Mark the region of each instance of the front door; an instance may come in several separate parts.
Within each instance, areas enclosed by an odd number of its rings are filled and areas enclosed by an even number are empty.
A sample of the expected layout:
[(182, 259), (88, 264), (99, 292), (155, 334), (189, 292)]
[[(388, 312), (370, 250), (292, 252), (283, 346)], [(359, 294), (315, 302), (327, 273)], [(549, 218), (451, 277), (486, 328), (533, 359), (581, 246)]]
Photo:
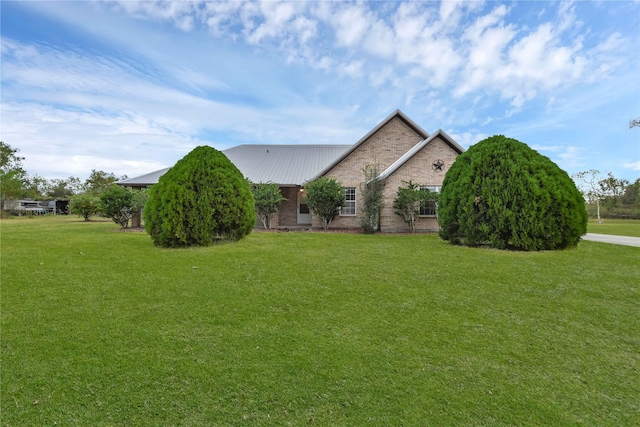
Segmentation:
[(311, 224), (311, 215), (306, 199), (304, 191), (302, 189), (298, 192), (297, 215), (297, 225), (307, 225)]

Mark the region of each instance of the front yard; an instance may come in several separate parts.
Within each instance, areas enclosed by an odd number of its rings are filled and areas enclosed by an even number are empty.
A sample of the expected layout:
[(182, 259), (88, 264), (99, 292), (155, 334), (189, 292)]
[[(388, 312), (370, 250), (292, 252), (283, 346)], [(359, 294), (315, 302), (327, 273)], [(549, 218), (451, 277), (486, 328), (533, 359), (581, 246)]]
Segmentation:
[(453, 247), (433, 235), (373, 235), (305, 232), (255, 233), (235, 244), (184, 250), (157, 249), (146, 234), (113, 232), (116, 225), (108, 221), (82, 222), (72, 216), (1, 220), (1, 381), (2, 425), (183, 426), (222, 425), (578, 425), (640, 425), (640, 249), (585, 241), (575, 250), (529, 253)]

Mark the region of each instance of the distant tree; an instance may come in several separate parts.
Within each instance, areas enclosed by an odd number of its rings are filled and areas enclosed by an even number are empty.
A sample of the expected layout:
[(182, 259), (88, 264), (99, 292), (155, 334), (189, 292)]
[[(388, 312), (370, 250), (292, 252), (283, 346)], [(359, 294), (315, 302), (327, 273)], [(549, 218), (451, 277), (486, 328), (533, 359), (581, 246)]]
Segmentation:
[(110, 172), (99, 171), (92, 169), (90, 176), (85, 181), (84, 188), (85, 186), (85, 191), (91, 193), (95, 195), (99, 195), (103, 192), (110, 188), (112, 185), (121, 180), (126, 179), (126, 175), (119, 178)]
[(622, 192), (624, 188), (619, 188), (620, 185), (625, 186), (623, 182), (616, 180), (610, 172), (605, 176), (601, 171), (592, 168), (591, 170), (579, 172), (572, 176), (586, 200), (590, 203), (596, 203), (596, 214), (599, 225), (603, 222), (601, 216), (601, 204), (608, 195), (615, 195)]
[(340, 208), (344, 206), (345, 200), (344, 187), (333, 178), (321, 177), (305, 184), (304, 190), (306, 193), (306, 199), (310, 210), (322, 220), (324, 230), (326, 230), (334, 218), (338, 216)]
[(501, 249), (532, 250), (545, 250), (560, 249), (577, 245), (582, 235), (586, 233), (587, 217), (584, 199), (569, 176), (549, 159), (517, 140), (497, 135), (474, 144), (457, 158), (445, 175), (439, 199), (438, 212), (442, 238), (456, 244), (463, 244), (471, 246), (486, 245)]
[(202, 146), (196, 148), (179, 161), (160, 178), (158, 183), (149, 190), (149, 198), (143, 211), (146, 231), (150, 234), (155, 245), (165, 247), (207, 246), (222, 240), (237, 241), (250, 233), (255, 226), (256, 220), (255, 205), (250, 186), (236, 166), (221, 152), (210, 147)]
[(640, 177), (633, 182), (627, 185), (625, 189), (624, 193), (622, 197), (622, 203), (627, 206), (636, 207), (640, 206)]
[(620, 179), (615, 177), (611, 172), (607, 172), (607, 175), (599, 181), (599, 185), (605, 197), (612, 197), (616, 198), (620, 196), (624, 193), (626, 186), (629, 185), (629, 181), (626, 179)]
[(22, 197), (29, 199), (36, 200), (40, 199), (45, 198), (48, 191), (49, 185), (49, 181), (43, 177), (36, 175), (34, 176), (25, 176), (23, 183), (23, 190)]
[(0, 209), (4, 209), (4, 201), (12, 199), (17, 199), (22, 197), (24, 189), (24, 181), (27, 176), (26, 172), (22, 166), (22, 162), (25, 158), (18, 155), (19, 149), (12, 147), (4, 142), (0, 141)]
[(629, 127), (630, 129), (634, 127), (640, 127), (640, 117), (635, 118), (631, 119), (629, 123)]
[(410, 181), (409, 182), (403, 181), (407, 186), (398, 188), (396, 197), (393, 205), (394, 213), (402, 218), (404, 222), (408, 225), (412, 233), (414, 233), (417, 220), (419, 217), (420, 209), (422, 205), (437, 196), (428, 191), (421, 190), (419, 185)]
[(378, 179), (380, 174), (380, 170), (379, 165), (368, 165), (363, 169), (364, 177), (364, 181), (361, 186), (362, 201), (361, 220), (361, 226), (364, 232), (368, 234), (373, 233), (380, 229), (380, 218), (384, 203), (383, 192), (385, 183)]
[(111, 219), (123, 229), (128, 227), (129, 222), (139, 207), (136, 203), (136, 195), (132, 189), (123, 187), (114, 184), (100, 194), (100, 210), (103, 216)]
[(282, 202), (288, 199), (283, 197), (277, 184), (273, 183), (251, 183), (257, 217), (259, 217), (265, 229), (270, 229), (273, 215), (279, 211)]
[(69, 205), (69, 213), (82, 217), (85, 221), (89, 221), (91, 216), (96, 215), (100, 213), (100, 201), (98, 197), (86, 193), (75, 196), (70, 200)]
[(78, 177), (70, 177), (66, 179), (53, 179), (49, 181), (46, 192), (46, 196), (56, 199), (66, 199), (79, 194), (82, 193), (84, 189), (84, 185)]

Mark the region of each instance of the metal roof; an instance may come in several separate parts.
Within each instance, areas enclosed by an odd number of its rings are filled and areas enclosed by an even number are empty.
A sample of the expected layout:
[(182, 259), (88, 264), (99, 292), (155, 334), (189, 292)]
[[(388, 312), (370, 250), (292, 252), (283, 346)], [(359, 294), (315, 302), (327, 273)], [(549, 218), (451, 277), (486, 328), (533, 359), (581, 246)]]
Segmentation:
[(160, 177), (166, 173), (170, 168), (165, 168), (160, 170), (149, 173), (135, 177), (126, 179), (118, 182), (117, 184), (125, 186), (136, 187), (144, 187), (148, 185), (152, 185), (157, 183)]
[(262, 182), (272, 182), (281, 185), (302, 185), (313, 177), (352, 146), (350, 145), (241, 145), (222, 151), (250, 181), (257, 183)]
[[(272, 182), (284, 186), (291, 186), (302, 185), (315, 176), (325, 167), (343, 154), (352, 145), (274, 145), (248, 144), (234, 147), (222, 151), (229, 159), (243, 174), (247, 178), (253, 182)], [(119, 185), (136, 187), (156, 184), (158, 180), (170, 168), (166, 168), (157, 171), (118, 182)]]
[[(423, 148), (437, 137), (441, 138), (459, 154), (465, 150), (443, 131), (439, 130), (431, 136), (408, 117), (401, 110), (396, 110), (353, 145), (272, 145), (252, 144), (240, 145), (222, 151), (248, 179), (256, 183), (272, 182), (284, 186), (292, 186), (303, 185), (308, 181), (325, 174), (393, 119), (397, 117), (403, 121), (414, 131), (424, 139), (391, 165), (381, 174), (380, 179), (385, 179), (399, 168)], [(165, 168), (157, 171), (118, 182), (122, 186), (143, 187), (155, 184), (162, 175), (167, 172), (169, 168)]]

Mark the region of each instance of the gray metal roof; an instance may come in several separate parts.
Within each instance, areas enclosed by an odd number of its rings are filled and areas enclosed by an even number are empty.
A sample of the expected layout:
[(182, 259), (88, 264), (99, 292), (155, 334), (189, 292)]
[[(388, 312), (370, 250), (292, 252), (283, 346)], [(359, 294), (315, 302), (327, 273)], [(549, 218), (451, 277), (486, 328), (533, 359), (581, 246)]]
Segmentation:
[[(243, 174), (247, 178), (253, 182), (272, 182), (284, 186), (302, 185), (307, 181), (314, 177), (325, 167), (343, 154), (352, 145), (268, 145), (249, 144), (233, 147), (222, 151)], [(158, 182), (158, 179), (170, 168), (167, 168), (121, 181), (117, 184), (131, 187), (152, 185)]]
[(271, 182), (283, 185), (302, 185), (313, 177), (352, 146), (350, 145), (241, 145), (222, 151), (250, 181), (257, 183), (262, 182)]
[(118, 182), (117, 184), (125, 186), (137, 187), (151, 185), (156, 184), (161, 176), (165, 174), (170, 168), (165, 168), (160, 170), (159, 170), (142, 175), (135, 177), (126, 179)]
[[(437, 137), (441, 138), (458, 153), (462, 153), (464, 149), (443, 131), (439, 130), (431, 136), (403, 113), (398, 109), (353, 145), (268, 145), (254, 144), (240, 145), (222, 151), (250, 181), (257, 183), (273, 182), (282, 186), (292, 186), (303, 185), (308, 181), (326, 173), (393, 119), (397, 117), (404, 121), (408, 126), (424, 139), (390, 166), (381, 174), (380, 178), (385, 179), (399, 168), (423, 148)], [(118, 182), (122, 186), (143, 187), (155, 184), (162, 175), (167, 172), (169, 168), (165, 168), (157, 171)]]

